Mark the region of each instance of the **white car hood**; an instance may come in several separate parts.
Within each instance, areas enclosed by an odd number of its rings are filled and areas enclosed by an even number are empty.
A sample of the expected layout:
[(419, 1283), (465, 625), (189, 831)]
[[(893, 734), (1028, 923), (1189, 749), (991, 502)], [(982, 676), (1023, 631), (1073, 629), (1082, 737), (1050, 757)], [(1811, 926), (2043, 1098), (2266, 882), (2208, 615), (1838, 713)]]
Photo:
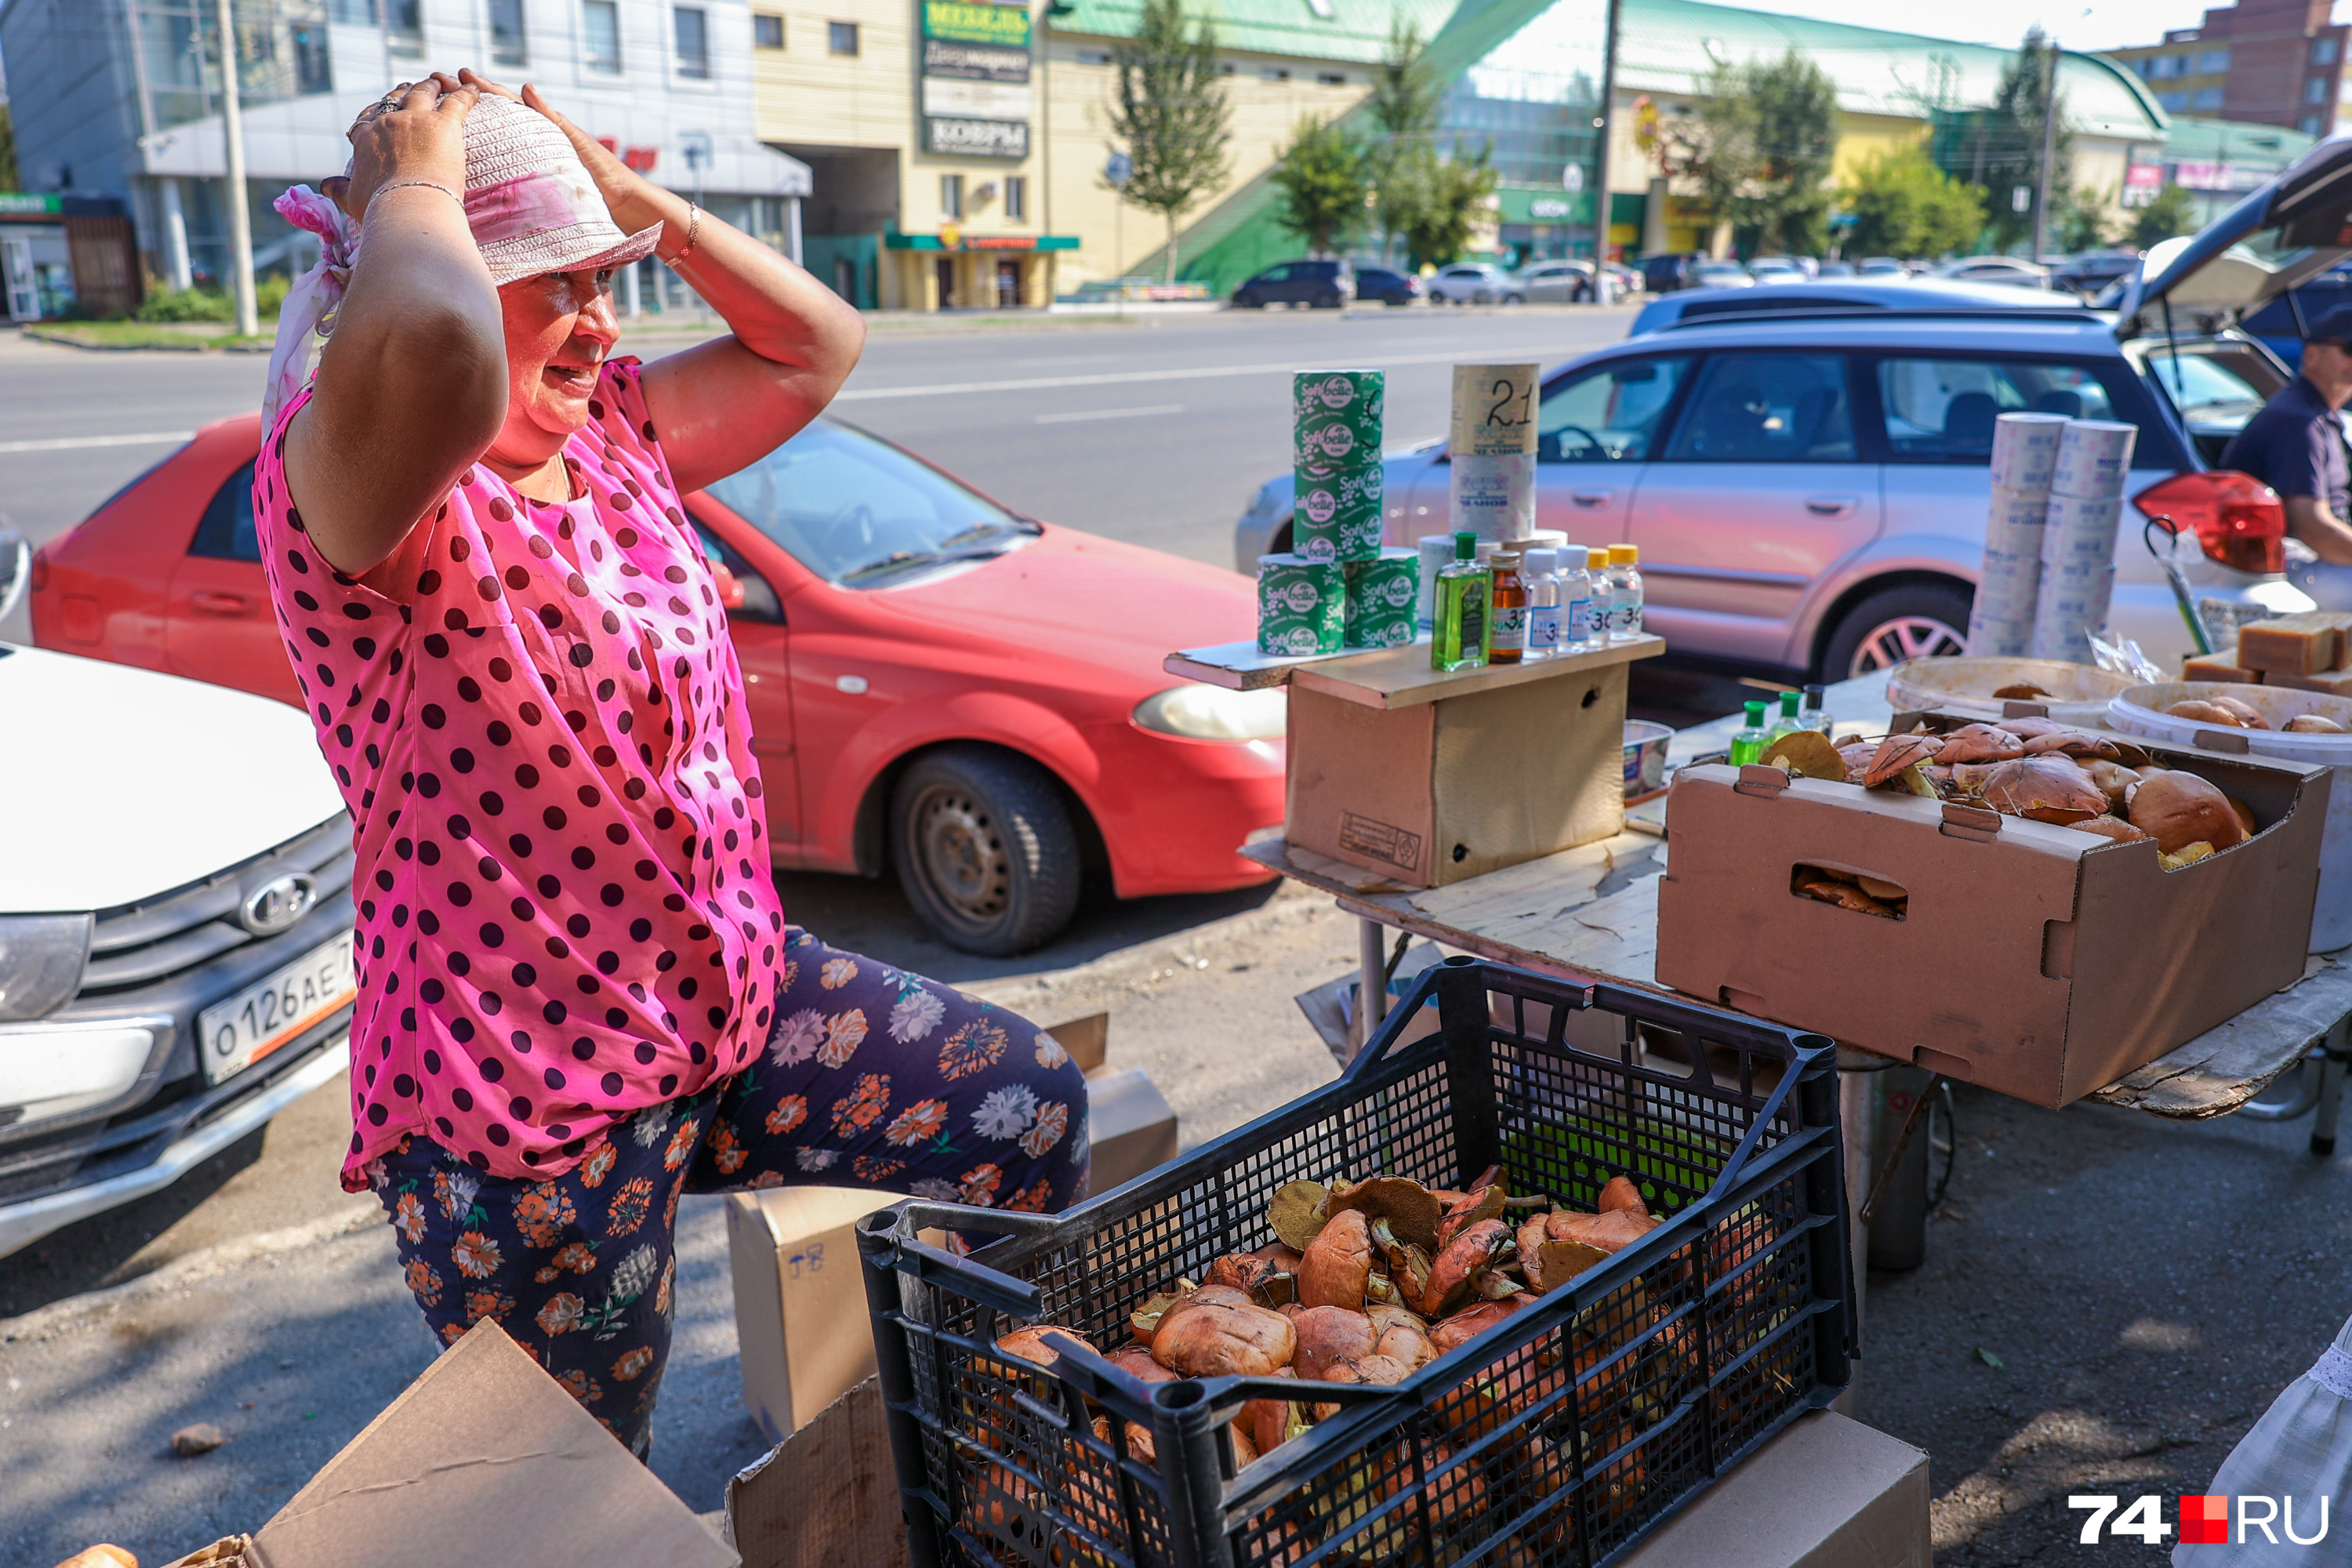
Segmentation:
[(188, 885), (266, 851), (345, 811), (307, 718), (294, 708), (238, 691), (107, 662), (0, 644), (0, 913), (76, 912), (123, 906)]

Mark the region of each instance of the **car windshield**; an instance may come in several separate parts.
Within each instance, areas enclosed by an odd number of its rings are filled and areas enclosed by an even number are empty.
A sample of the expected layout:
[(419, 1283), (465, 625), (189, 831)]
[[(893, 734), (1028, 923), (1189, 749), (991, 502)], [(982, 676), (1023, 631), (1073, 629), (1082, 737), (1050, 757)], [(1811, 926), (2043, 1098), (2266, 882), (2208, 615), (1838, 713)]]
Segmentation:
[(747, 468), (707, 487), (709, 494), (768, 536), (814, 574), (832, 583), (860, 588), (886, 586), (923, 566), (998, 553), (1043, 531), (870, 435), (821, 419)]

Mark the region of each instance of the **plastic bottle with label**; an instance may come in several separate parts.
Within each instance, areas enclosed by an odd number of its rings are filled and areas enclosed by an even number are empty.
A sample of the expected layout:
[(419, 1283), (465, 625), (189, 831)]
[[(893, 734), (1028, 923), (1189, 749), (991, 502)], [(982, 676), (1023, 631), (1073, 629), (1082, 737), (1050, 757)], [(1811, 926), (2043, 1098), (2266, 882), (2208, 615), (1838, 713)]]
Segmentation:
[(1560, 651), (1562, 630), (1562, 610), (1557, 552), (1550, 548), (1537, 548), (1527, 551), (1521, 571), (1528, 594), (1528, 659), (1540, 659), (1554, 657)]
[(1518, 664), (1526, 657), (1528, 640), (1529, 596), (1522, 571), (1523, 554), (1514, 549), (1498, 550), (1492, 558), (1491, 619), (1488, 656), (1489, 663), (1499, 665)]
[(1607, 571), (1611, 584), (1611, 606), (1608, 634), (1610, 642), (1629, 642), (1643, 635), (1643, 584), (1638, 569), (1639, 547), (1630, 543), (1611, 545), (1607, 551)]
[(1478, 541), (1474, 531), (1461, 531), (1454, 535), (1455, 558), (1438, 573), (1434, 603), (1434, 624), (1431, 649), (1432, 668), (1442, 672), (1480, 667), (1486, 663), (1491, 571), (1476, 560)]
[[(1595, 648), (1608, 642), (1613, 593), (1608, 576), (1608, 550), (1603, 547), (1589, 547), (1585, 552), (1583, 616), (1575, 645), (1580, 651)], [(1576, 605), (1570, 604), (1571, 623), (1575, 621)]]

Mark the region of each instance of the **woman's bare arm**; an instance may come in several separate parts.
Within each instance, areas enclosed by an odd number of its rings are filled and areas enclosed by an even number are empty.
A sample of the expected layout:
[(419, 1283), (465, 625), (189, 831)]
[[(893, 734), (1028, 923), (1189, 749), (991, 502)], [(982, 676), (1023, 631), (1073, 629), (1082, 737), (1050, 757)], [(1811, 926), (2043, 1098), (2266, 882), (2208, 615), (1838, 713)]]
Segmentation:
[[(525, 86), (520, 101), (551, 119), (574, 143), (618, 226), (630, 234), (659, 222), (665, 228), (656, 253), (672, 258), (687, 248), (690, 225), (694, 248), (677, 266), (680, 274), (725, 319), (734, 334), (656, 361), (645, 371), (644, 388), (660, 442), (680, 490), (690, 491), (748, 466), (803, 427), (824, 407), (855, 366), (864, 343), (865, 324), (854, 307), (777, 252), (705, 212), (692, 219), (688, 202), (630, 171), (618, 158), (549, 107), (534, 87)], [(489, 92), (508, 90), (466, 71), (463, 79)]]
[[(504, 420), (508, 392), (499, 302), (465, 218), (463, 123), (479, 92), (445, 76), (408, 88), (397, 108), (363, 119), (350, 133), (356, 150), (350, 179), (328, 182), (328, 194), (364, 225), (358, 258), (319, 369), (312, 397), (289, 425), (285, 461), (289, 489), (310, 540), (330, 564), (361, 577), (393, 555), (458, 476), (490, 446)], [(404, 180), (431, 182), (386, 190)]]

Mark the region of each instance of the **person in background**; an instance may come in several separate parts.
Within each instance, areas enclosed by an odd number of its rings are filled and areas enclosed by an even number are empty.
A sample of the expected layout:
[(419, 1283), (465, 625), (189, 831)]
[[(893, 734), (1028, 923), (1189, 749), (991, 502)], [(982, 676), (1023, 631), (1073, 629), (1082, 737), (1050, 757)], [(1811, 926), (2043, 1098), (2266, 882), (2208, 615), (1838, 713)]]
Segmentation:
[[(406, 1287), (444, 1343), (495, 1320), (632, 1450), (645, 1455), (675, 1313), (674, 1227), (682, 1194), (821, 1182), (1030, 1211), (1060, 1209), (1084, 1190), (1088, 1166), (1085, 1081), (1056, 1042), (1013, 1015), (787, 926), (774, 884), (746, 693), (711, 569), (679, 499), (768, 453), (818, 415), (857, 361), (865, 329), (855, 310), (777, 253), (638, 175), (541, 101), (465, 72), (403, 85), (360, 116), (349, 176), (281, 199), (279, 210), (325, 240), (329, 257), (290, 293), (255, 486), (255, 513), (278, 619), (320, 742), (354, 818), (357, 997), (351, 1037), (353, 1130), (341, 1182), (378, 1194), (394, 1226)], [(648, 364), (614, 356), (614, 272), (654, 254), (725, 318), (730, 334)], [(310, 330), (331, 324), (314, 379), (300, 374)]]
[(2300, 374), (2269, 400), (2228, 445), (2218, 467), (2245, 472), (2271, 486), (2284, 500), (2290, 536), (2317, 556), (2315, 561), (2290, 560), (2288, 576), (2324, 609), (2352, 610), (2352, 484), (2348, 484), (2345, 432), (2339, 413), (2352, 395), (2352, 306), (2334, 308), (2309, 325)]

